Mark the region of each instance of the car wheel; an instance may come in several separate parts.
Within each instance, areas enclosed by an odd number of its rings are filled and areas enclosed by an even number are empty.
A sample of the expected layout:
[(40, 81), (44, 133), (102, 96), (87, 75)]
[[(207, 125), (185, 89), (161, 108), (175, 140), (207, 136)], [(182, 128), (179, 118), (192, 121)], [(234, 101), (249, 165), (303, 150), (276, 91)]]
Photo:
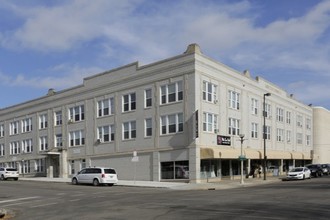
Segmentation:
[(78, 180), (75, 178), (72, 179), (72, 184), (74, 185), (78, 185)]
[(305, 174), (304, 174), (302, 179), (305, 180)]
[(115, 184), (111, 183), (109, 184), (107, 185), (109, 186), (113, 186)]
[(96, 179), (93, 180), (93, 185), (96, 186), (100, 185), (99, 184), (99, 181)]
[(1, 175), (0, 180), (3, 181), (5, 180), (4, 175)]
[(14, 178), (15, 181), (18, 181), (18, 178)]

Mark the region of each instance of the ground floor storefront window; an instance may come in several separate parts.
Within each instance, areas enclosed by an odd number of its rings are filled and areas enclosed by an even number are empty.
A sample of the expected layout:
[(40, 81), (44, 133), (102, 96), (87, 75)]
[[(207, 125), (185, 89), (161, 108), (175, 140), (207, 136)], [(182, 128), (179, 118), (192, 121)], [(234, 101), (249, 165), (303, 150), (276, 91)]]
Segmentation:
[(161, 162), (161, 179), (189, 179), (189, 161), (170, 161), (168, 162)]

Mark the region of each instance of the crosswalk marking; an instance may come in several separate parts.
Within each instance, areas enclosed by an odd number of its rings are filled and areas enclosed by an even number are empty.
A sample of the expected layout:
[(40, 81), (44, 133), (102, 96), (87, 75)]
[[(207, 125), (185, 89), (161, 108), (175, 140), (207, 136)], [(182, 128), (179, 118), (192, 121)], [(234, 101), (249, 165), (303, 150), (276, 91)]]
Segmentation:
[(15, 199), (5, 200), (0, 201), (0, 204), (12, 202), (20, 201), (25, 200), (34, 199), (41, 198), (38, 196), (34, 196), (36, 197), (29, 197), (19, 198)]

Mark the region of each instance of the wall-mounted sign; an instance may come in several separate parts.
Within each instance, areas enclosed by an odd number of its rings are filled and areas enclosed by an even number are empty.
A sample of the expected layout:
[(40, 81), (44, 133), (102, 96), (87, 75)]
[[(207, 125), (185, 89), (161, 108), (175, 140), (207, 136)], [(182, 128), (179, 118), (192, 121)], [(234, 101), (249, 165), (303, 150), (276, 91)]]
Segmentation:
[(230, 147), (231, 143), (231, 138), (232, 137), (228, 136), (217, 135), (217, 145), (229, 145)]

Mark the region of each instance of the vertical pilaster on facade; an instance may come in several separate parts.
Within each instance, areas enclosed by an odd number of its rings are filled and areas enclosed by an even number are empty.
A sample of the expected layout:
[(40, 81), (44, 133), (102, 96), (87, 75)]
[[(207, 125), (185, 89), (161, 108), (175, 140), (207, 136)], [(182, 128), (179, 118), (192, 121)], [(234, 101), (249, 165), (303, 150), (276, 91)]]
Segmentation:
[(153, 152), (153, 161), (152, 159), (153, 167), (153, 175), (152, 177), (153, 181), (160, 181), (160, 153), (158, 152)]
[(68, 163), (67, 154), (67, 150), (63, 150), (60, 155), (60, 175), (59, 173), (60, 178), (67, 178), (68, 176)]
[(197, 147), (193, 147), (189, 148), (189, 178), (191, 183), (199, 183), (201, 182), (200, 173), (200, 147), (196, 146)]

